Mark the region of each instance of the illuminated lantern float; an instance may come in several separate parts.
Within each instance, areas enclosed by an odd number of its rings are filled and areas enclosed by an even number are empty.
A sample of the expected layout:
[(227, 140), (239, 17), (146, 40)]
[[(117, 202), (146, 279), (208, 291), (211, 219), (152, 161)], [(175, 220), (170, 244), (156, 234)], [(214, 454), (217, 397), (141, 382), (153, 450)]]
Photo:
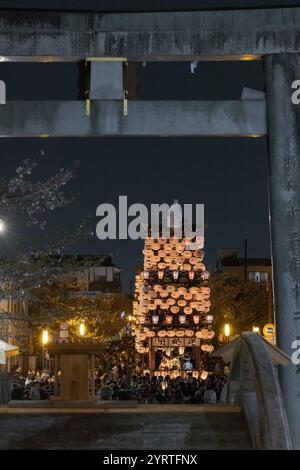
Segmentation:
[(214, 349), (211, 343), (214, 336), (212, 325), (213, 317), (209, 315), (210, 305), (210, 289), (208, 285), (209, 274), (203, 263), (204, 254), (203, 250), (204, 242), (203, 236), (188, 237), (178, 238), (178, 234), (171, 225), (168, 239), (162, 236), (161, 226), (158, 230), (154, 239), (153, 230), (149, 229), (149, 236), (145, 239), (144, 254), (144, 268), (136, 276), (133, 309), (135, 317), (135, 343), (137, 352), (143, 355), (148, 354), (148, 368), (153, 375), (185, 376), (188, 371), (192, 372), (194, 377), (200, 377), (205, 369), (206, 357)]

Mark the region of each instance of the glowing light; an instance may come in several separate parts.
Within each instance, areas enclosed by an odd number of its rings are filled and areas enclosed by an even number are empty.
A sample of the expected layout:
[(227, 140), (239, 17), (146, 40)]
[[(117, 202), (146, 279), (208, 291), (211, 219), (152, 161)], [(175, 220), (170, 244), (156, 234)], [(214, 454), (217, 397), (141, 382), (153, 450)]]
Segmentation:
[(2, 218), (1, 220), (0, 218), (0, 233), (3, 233), (5, 230), (5, 223)]
[(224, 333), (226, 337), (229, 337), (230, 335), (230, 326), (229, 324), (225, 324), (224, 329)]
[(256, 326), (253, 326), (253, 331), (254, 333), (258, 333), (259, 335), (260, 331), (260, 328)]
[(167, 380), (162, 380), (161, 385), (161, 389), (164, 391), (167, 389), (168, 385), (166, 381)]
[(43, 330), (42, 335), (42, 344), (45, 345), (49, 342), (48, 341), (49, 337), (48, 332), (47, 330)]
[(81, 323), (79, 327), (79, 332), (80, 336), (84, 336), (85, 334), (85, 327), (84, 323)]
[(200, 377), (201, 377), (202, 380), (206, 380), (208, 376), (208, 372), (204, 370), (203, 370)]

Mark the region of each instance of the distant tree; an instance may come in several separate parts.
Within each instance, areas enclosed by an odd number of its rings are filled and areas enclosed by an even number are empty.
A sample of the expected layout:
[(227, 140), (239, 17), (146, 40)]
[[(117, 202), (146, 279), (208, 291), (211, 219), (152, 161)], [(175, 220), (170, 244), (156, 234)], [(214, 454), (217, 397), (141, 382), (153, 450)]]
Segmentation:
[(268, 322), (268, 310), (269, 294), (265, 286), (258, 285), (250, 282), (246, 282), (233, 275), (226, 273), (221, 274), (215, 274), (210, 277), (211, 299), (212, 304), (210, 313), (214, 315), (214, 328), (217, 333), (222, 331), (225, 323), (232, 324), (233, 334), (240, 334), (241, 332), (251, 330), (254, 325), (262, 328), (264, 324)]
[[(59, 336), (60, 325), (63, 321), (68, 324), (69, 340), (72, 342), (86, 341), (91, 342), (107, 342), (114, 339), (117, 340), (125, 332), (125, 328), (132, 310), (132, 302), (128, 295), (120, 293), (105, 293), (92, 296), (86, 295), (80, 291), (75, 282), (69, 281), (57, 282), (51, 285), (46, 284), (33, 291), (34, 302), (31, 306), (30, 311), (31, 311), (29, 320), (31, 325), (38, 332), (41, 326), (47, 327), (58, 340)], [(79, 327), (82, 322), (85, 326), (85, 331), (84, 338), (80, 337), (79, 332)], [(120, 315), (123, 310), (127, 316)]]
[(0, 256), (0, 299), (8, 296), (20, 298), (27, 290), (39, 285), (43, 282), (55, 278), (57, 272), (62, 270), (53, 260), (53, 255), (59, 256), (73, 243), (84, 237), (89, 236), (91, 231), (85, 221), (71, 233), (62, 232), (58, 239), (54, 240), (50, 237), (46, 215), (48, 211), (52, 211), (68, 205), (73, 198), (65, 192), (65, 187), (74, 176), (74, 171), (62, 168), (54, 175), (42, 181), (33, 178), (32, 174), (38, 164), (30, 159), (25, 159), (16, 170), (16, 175), (7, 181), (3, 180), (0, 183), (0, 218), (5, 220), (5, 216), (11, 214), (22, 218), (23, 224), (36, 230), (28, 236), (29, 241), (17, 236), (14, 256)]
[[(21, 164), (10, 179), (0, 181), (0, 219), (4, 220), (11, 215), (20, 218), (24, 227), (29, 227), (30, 233), (26, 238), (14, 233), (15, 241), (14, 254), (10, 256), (6, 255), (0, 256), (0, 333), (2, 327), (6, 329), (7, 321), (18, 326), (20, 321), (29, 321), (25, 313), (12, 313), (5, 308), (6, 304), (5, 299), (18, 300), (22, 299), (26, 300), (32, 295), (32, 291), (45, 283), (52, 283), (63, 270), (59, 263), (59, 258), (71, 244), (85, 237), (89, 237), (91, 233), (87, 223), (83, 222), (71, 233), (63, 232), (54, 238), (50, 232), (47, 221), (47, 213), (68, 205), (73, 199), (72, 194), (67, 194), (65, 188), (75, 175), (74, 171), (62, 168), (56, 173), (42, 181), (33, 176), (37, 163), (27, 157)], [(63, 265), (65, 270), (73, 269), (71, 260)], [(3, 232), (2, 237), (12, 236), (9, 232)]]

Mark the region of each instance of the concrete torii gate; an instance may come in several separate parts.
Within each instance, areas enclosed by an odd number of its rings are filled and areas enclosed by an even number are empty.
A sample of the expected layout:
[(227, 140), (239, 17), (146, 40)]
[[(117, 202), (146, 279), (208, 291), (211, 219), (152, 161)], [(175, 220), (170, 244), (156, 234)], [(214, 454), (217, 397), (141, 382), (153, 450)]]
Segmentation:
[[(94, 101), (87, 115), (84, 101), (52, 102), (8, 102), (0, 107), (0, 134), (4, 137), (23, 136), (124, 136), (128, 135), (167, 136), (268, 136), (268, 147), (270, 219), (274, 288), (278, 345), (288, 355), (292, 354), (294, 341), (300, 338), (300, 111), (297, 98), (291, 99), (300, 76), (300, 7), (185, 12), (104, 14), (97, 13), (0, 11), (0, 61), (81, 61), (89, 57), (96, 58), (91, 67), (91, 73), (101, 70), (97, 66), (99, 58), (125, 58), (128, 62), (149, 61), (263, 60), (265, 73), (266, 103), (262, 97), (245, 94), (240, 101), (163, 101), (159, 102), (128, 101), (128, 115), (124, 116), (119, 84), (115, 80), (120, 71), (117, 66), (111, 77), (116, 86), (114, 98), (107, 100), (101, 82), (101, 74), (95, 74), (91, 82), (90, 96)], [(300, 448), (300, 366), (290, 365), (280, 371), (284, 399), (290, 428), (295, 448)]]

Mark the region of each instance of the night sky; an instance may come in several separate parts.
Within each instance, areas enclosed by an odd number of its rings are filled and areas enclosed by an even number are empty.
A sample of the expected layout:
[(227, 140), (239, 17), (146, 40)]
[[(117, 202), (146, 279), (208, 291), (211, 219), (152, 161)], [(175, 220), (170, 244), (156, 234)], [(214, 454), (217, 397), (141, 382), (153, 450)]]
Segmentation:
[[(243, 239), (247, 236), (250, 256), (269, 256), (268, 208), (266, 170), (266, 139), (217, 138), (126, 138), (60, 139), (51, 138), (47, 139), (0, 139), (1, 178), (11, 176), (16, 166), (26, 157), (31, 157), (39, 162), (36, 174), (40, 179), (52, 174), (61, 167), (72, 168), (79, 164), (76, 177), (70, 186), (75, 199), (71, 205), (50, 215), (51, 225), (57, 230), (64, 229), (71, 230), (85, 217), (95, 218), (96, 207), (103, 202), (117, 204), (118, 195), (128, 195), (128, 203), (172, 203), (174, 197), (182, 203), (205, 203), (205, 221), (208, 225), (206, 232), (206, 263), (214, 267), (219, 247), (242, 247)], [(190, 73), (189, 64), (148, 64), (145, 68), (138, 66), (137, 99), (239, 99), (243, 86), (263, 90), (262, 64), (258, 62), (238, 63), (199, 63), (195, 75)], [(75, 64), (0, 64), (0, 79), (7, 81), (7, 100), (30, 99), (76, 99), (78, 94), (78, 70)], [(101, 241), (95, 239), (80, 243), (74, 250), (81, 253), (114, 253), (114, 262), (122, 268), (124, 289), (128, 291), (135, 271), (142, 262), (142, 241)], [(12, 240), (23, 228), (17, 220), (11, 220), (10, 240), (3, 240), (0, 246), (3, 251), (7, 250)], [(82, 1), (86, 9), (102, 2)], [(68, 7), (70, 2), (60, 1), (58, 5)], [(40, 2), (21, 2), (31, 7)], [(10, 1), (10, 7), (19, 3)], [(4, 1), (0, 1), (0, 6), (6, 6)], [(80, 2), (73, 2), (75, 8)], [(226, 4), (238, 2), (222, 2)]]

